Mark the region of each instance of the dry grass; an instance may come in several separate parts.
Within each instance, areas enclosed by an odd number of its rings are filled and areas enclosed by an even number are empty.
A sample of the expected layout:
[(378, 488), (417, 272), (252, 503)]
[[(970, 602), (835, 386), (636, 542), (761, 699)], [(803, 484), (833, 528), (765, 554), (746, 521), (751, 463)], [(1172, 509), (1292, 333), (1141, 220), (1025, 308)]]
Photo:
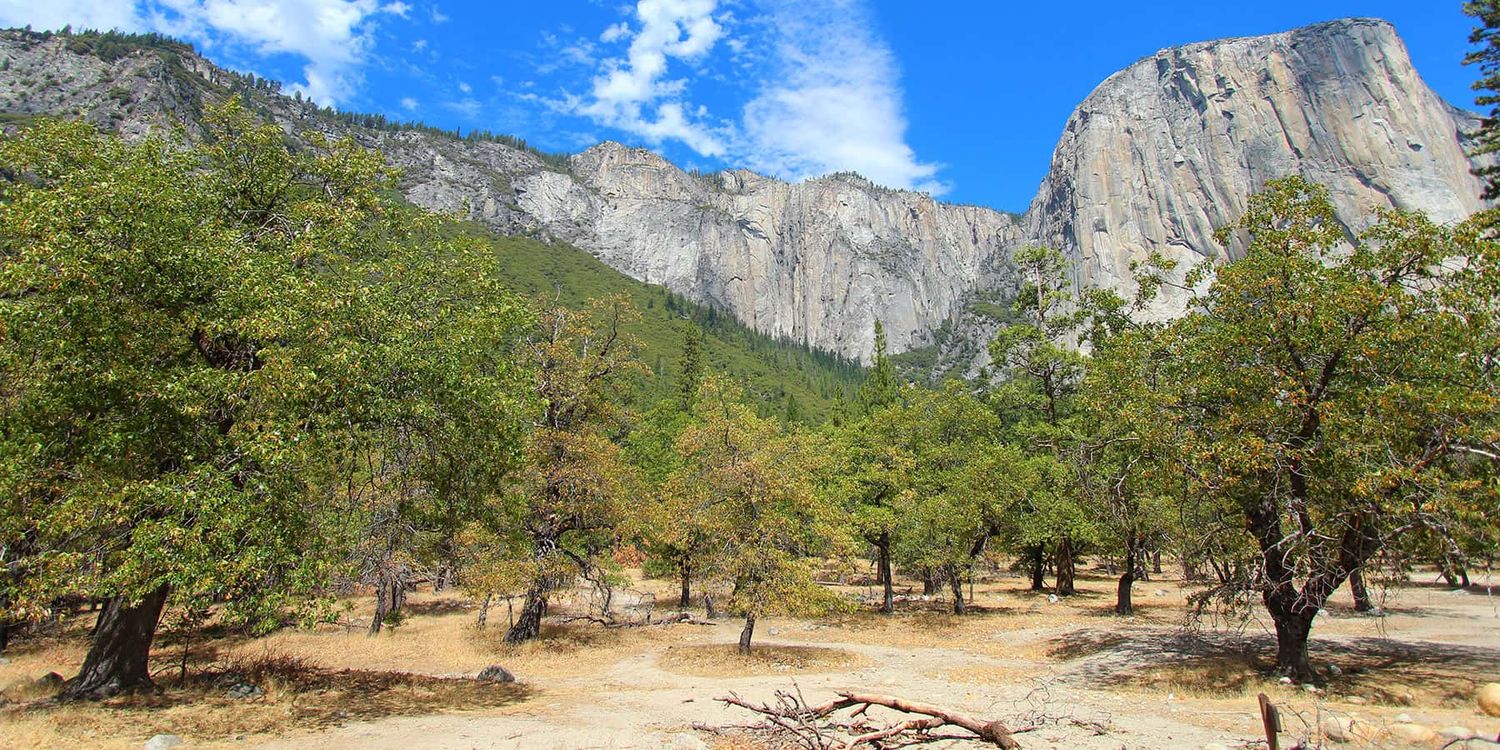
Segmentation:
[(659, 664), (662, 669), (680, 674), (702, 677), (725, 677), (787, 675), (843, 671), (868, 663), (867, 659), (846, 650), (825, 647), (772, 645), (754, 646), (750, 655), (739, 654), (734, 645), (712, 645), (669, 646), (660, 658)]
[(936, 671), (931, 673), (950, 682), (977, 685), (991, 686), (1024, 684), (1038, 677), (1038, 670), (1030, 668), (996, 665), (977, 665)]
[[(474, 602), (453, 594), (413, 593), (406, 623), (372, 638), (364, 634), (372, 604), (364, 597), (350, 600), (344, 625), (280, 632), (257, 640), (210, 630), (192, 636), (188, 680), (176, 680), (183, 642), (169, 631), (152, 662), (165, 692), (99, 704), (55, 705), (30, 683), (49, 671), (72, 676), (83, 659), (86, 617), (46, 637), (32, 634), (6, 652), (10, 663), (0, 666), (0, 690), (12, 704), (0, 706), (0, 748), (64, 747), (139, 748), (144, 739), (160, 731), (182, 735), (196, 747), (244, 747), (239, 737), (260, 739), (383, 717), (478, 710), (495, 722), (598, 705), (601, 694), (634, 707), (642, 722), (679, 709), (678, 695), (658, 707), (649, 696), (681, 687), (682, 677), (765, 678), (746, 687), (803, 674), (859, 673), (864, 681), (915, 675), (959, 697), (970, 691), (996, 696), (1045, 676), (1050, 683), (1081, 692), (1096, 706), (1149, 705), (1152, 719), (1169, 712), (1174, 720), (1234, 733), (1252, 732), (1254, 694), (1264, 691), (1283, 706), (1311, 712), (1339, 706), (1375, 723), (1409, 711), (1435, 726), (1474, 722), (1473, 688), (1500, 673), (1494, 634), (1475, 625), (1493, 622), (1487, 599), (1416, 587), (1400, 591), (1401, 607), (1387, 620), (1354, 616), (1340, 600), (1315, 626), (1314, 662), (1340, 666), (1321, 695), (1278, 684), (1269, 670), (1274, 643), (1255, 620), (1245, 627), (1181, 629), (1184, 587), (1174, 580), (1146, 582), (1136, 591), (1138, 618), (1113, 617), (1113, 579), (1101, 574), (1080, 578), (1080, 595), (1052, 603), (1014, 578), (997, 578), (976, 585), (976, 612), (960, 617), (946, 611), (946, 601), (906, 602), (895, 615), (881, 615), (870, 608), (822, 620), (767, 619), (763, 625), (781, 643), (760, 643), (749, 658), (734, 653), (735, 623), (608, 629), (585, 623), (547, 625), (540, 640), (518, 646), (505, 644), (506, 607), (491, 608), (489, 629), (476, 629)], [(526, 687), (483, 686), (466, 679), (492, 663), (509, 667)], [(259, 699), (235, 700), (218, 680), (228, 671), (266, 691)], [(704, 737), (725, 750), (759, 750), (759, 736)], [(554, 613), (578, 612), (585, 602), (559, 597)], [(891, 650), (905, 653), (899, 671), (881, 660)], [(632, 581), (637, 593), (662, 582)]]
[[(51, 700), (37, 700), (0, 707), (0, 744), (10, 748), (136, 746), (156, 733), (173, 733), (202, 742), (284, 732), (292, 728), (318, 729), (350, 722), (391, 716), (432, 714), (446, 711), (497, 708), (526, 699), (529, 689), (523, 686), (480, 683), (469, 679), (449, 679), (404, 673), (325, 669), (293, 657), (276, 656), (232, 661), (216, 669), (190, 673), (184, 681), (172, 675), (159, 680), (159, 693), (126, 696), (98, 703), (60, 704)], [(227, 689), (234, 684), (257, 685), (264, 693), (259, 697), (244, 699), (231, 697)]]

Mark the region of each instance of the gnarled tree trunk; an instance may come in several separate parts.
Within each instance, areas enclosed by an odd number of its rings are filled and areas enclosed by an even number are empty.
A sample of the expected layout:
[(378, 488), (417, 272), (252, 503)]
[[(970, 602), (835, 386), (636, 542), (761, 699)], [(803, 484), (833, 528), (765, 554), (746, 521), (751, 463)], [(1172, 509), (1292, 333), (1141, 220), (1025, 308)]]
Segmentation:
[(479, 610), (476, 625), (477, 629), (483, 629), (486, 627), (488, 614), (493, 598), (493, 594), (487, 594), (484, 599)]
[(1349, 576), (1349, 583), (1354, 602), (1354, 607), (1357, 612), (1371, 612), (1374, 607), (1364, 580), (1361, 570), (1353, 570)]
[(679, 563), (680, 585), (680, 589), (679, 608), (686, 609), (690, 606), (691, 600), (691, 564), (685, 561)]
[(890, 545), (890, 537), (888, 533), (882, 533), (876, 543), (878, 554), (878, 577), (883, 585), (883, 602), (880, 612), (888, 614), (894, 612), (894, 597)]
[(1074, 551), (1071, 538), (1064, 535), (1057, 545), (1055, 565), (1056, 569), (1056, 580), (1055, 593), (1059, 596), (1067, 596), (1075, 593), (1075, 568)]
[(534, 583), (527, 591), (526, 600), (520, 614), (507, 632), (505, 638), (506, 643), (521, 643), (535, 638), (539, 635), (541, 623), (546, 611), (548, 590), (543, 583)]
[(152, 644), (170, 590), (164, 584), (137, 603), (118, 596), (113, 598), (99, 616), (91, 645), (80, 673), (65, 684), (61, 696), (65, 700), (98, 700), (125, 693), (155, 689), (150, 676), (149, 657)]
[(1030, 567), (1031, 579), (1030, 590), (1036, 592), (1045, 591), (1045, 547), (1040, 543), (1030, 548), (1027, 554)]
[(751, 655), (751, 640), (753, 635), (756, 619), (755, 614), (746, 614), (745, 619), (745, 624), (739, 637), (738, 644), (738, 653), (745, 655)]
[(1309, 683), (1315, 681), (1317, 676), (1310, 663), (1308, 647), (1311, 626), (1316, 613), (1308, 611), (1272, 613), (1277, 636), (1277, 660), (1278, 670), (1298, 683)]
[(1137, 540), (1133, 536), (1126, 539), (1125, 569), (1119, 579), (1117, 590), (1117, 601), (1115, 607), (1115, 613), (1122, 616), (1133, 615), (1132, 587), (1135, 581), (1137, 565), (1139, 561)]
[(382, 571), (376, 583), (376, 609), (369, 631), (369, 635), (377, 635), (385, 625), (399, 618), (405, 601), (408, 572), (404, 567), (396, 566)]
[(953, 610), (954, 614), (961, 615), (966, 614), (967, 608), (963, 592), (963, 578), (959, 570), (950, 570), (949, 581), (953, 595)]

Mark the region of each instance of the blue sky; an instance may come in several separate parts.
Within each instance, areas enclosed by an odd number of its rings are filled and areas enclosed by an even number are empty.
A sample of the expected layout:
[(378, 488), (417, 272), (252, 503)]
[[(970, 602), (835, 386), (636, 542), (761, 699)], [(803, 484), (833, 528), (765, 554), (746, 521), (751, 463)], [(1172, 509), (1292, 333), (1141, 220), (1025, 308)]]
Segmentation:
[(927, 190), (953, 201), (1024, 211), (1046, 169), (1068, 113), (1107, 75), (1163, 47), (1214, 38), (1269, 33), (1343, 16), (1376, 16), (1395, 22), (1424, 78), (1447, 100), (1470, 106), (1473, 72), (1460, 65), (1470, 24), (1456, 0), (1316, 0), (1219, 3), (1201, 0), (1030, 2), (912, 2), (908, 0), (557, 0), (546, 2), (435, 0), (0, 0), (0, 24), (157, 30), (189, 39), (219, 64), (277, 79), (325, 104), (441, 126), (511, 133), (545, 149), (574, 152), (607, 138), (655, 148), (686, 168), (746, 167), (791, 180), (851, 169), (886, 185)]

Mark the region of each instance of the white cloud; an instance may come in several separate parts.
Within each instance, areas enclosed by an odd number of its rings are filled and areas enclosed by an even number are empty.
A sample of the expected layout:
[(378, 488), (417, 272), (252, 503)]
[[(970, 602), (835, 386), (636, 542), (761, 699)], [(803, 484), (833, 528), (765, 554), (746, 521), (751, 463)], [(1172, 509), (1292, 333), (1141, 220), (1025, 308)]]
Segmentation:
[(920, 162), (905, 140), (906, 127), (898, 67), (888, 47), (876, 35), (865, 8), (855, 0), (833, 0), (817, 3), (776, 0), (770, 20), (776, 48), (774, 71), (762, 78), (769, 83), (745, 106), (743, 116), (744, 154), (752, 167), (790, 180), (851, 169), (880, 184), (941, 194), (949, 188), (935, 179), (940, 165)]
[(321, 103), (332, 105), (351, 94), (361, 81), (359, 70), (371, 45), (372, 18), (381, 13), (404, 17), (412, 8), (399, 0), (381, 5), (375, 0), (0, 0), (0, 23), (54, 29), (68, 26), (136, 31), (151, 30), (186, 38), (207, 48), (245, 46), (260, 54), (290, 54), (307, 60), (303, 70), (305, 81), (291, 87)]
[(77, 29), (136, 31), (144, 30), (145, 25), (134, 3), (117, 0), (0, 0), (0, 25), (7, 27), (20, 27), (29, 25), (39, 30), (56, 30), (70, 25)]
[(621, 22), (608, 27), (600, 35), (599, 40), (606, 43), (612, 43), (624, 38), (630, 34), (630, 26), (626, 22)]
[(400, 101), (400, 106), (404, 109), (411, 111), (418, 109), (419, 103), (417, 100), (411, 97), (403, 97)]
[(453, 111), (471, 120), (477, 118), (482, 110), (482, 106), (480, 102), (471, 97), (467, 97), (460, 100), (445, 102), (444, 106)]
[(306, 82), (295, 83), (292, 88), (325, 105), (335, 105), (353, 93), (363, 81), (359, 69), (373, 43), (372, 33), (373, 17), (381, 13), (400, 16), (410, 7), (400, 1), (380, 6), (376, 0), (145, 0), (148, 19), (153, 28), (201, 42), (207, 47), (224, 44), (249, 46), (260, 54), (290, 54), (307, 60), (302, 72)]
[[(598, 36), (602, 43), (630, 42), (625, 56), (604, 59), (587, 94), (539, 101), (656, 143), (678, 141), (702, 156), (722, 158), (783, 179), (798, 180), (839, 171), (855, 171), (880, 184), (941, 194), (949, 188), (937, 179), (939, 165), (920, 161), (906, 142), (906, 122), (896, 60), (876, 32), (863, 0), (757, 0), (761, 15), (752, 23), (758, 33), (751, 35), (713, 0), (637, 0), (634, 26), (619, 22)], [(743, 107), (738, 123), (726, 124), (689, 100), (690, 80), (672, 66), (699, 68), (722, 39), (736, 65), (753, 65), (749, 78), (762, 82)]]
[(466, 94), (472, 92), (472, 87), (468, 83), (464, 82), (458, 82), (458, 89), (462, 92)]
[(726, 143), (713, 126), (687, 116), (680, 98), (686, 82), (666, 78), (671, 60), (694, 62), (708, 54), (724, 31), (714, 17), (717, 0), (639, 0), (635, 12), (639, 27), (631, 37), (629, 28), (618, 24), (600, 36), (605, 41), (631, 39), (626, 57), (605, 59), (588, 95), (569, 100), (574, 113), (657, 142), (676, 139), (706, 157), (726, 154)]
[(450, 20), (450, 17), (445, 14), (435, 5), (430, 9), (430, 17), (433, 24), (443, 24)]

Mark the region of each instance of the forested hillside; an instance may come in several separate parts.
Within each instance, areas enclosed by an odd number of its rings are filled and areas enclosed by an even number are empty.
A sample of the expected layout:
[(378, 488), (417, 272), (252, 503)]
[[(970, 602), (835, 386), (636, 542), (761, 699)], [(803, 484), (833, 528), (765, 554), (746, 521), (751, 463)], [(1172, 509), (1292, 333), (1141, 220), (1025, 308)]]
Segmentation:
[(486, 240), (495, 252), (503, 278), (516, 292), (542, 299), (556, 298), (566, 305), (581, 306), (589, 300), (613, 294), (625, 294), (642, 314), (628, 329), (642, 341), (640, 357), (653, 376), (638, 380), (638, 394), (644, 402), (678, 391), (684, 343), (690, 321), (703, 331), (703, 353), (708, 366), (740, 383), (760, 413), (814, 423), (845, 415), (848, 403), (863, 380), (865, 370), (859, 363), (795, 343), (778, 340), (744, 327), (730, 315), (683, 298), (661, 286), (644, 284), (615, 271), (586, 252), (567, 245), (543, 243), (529, 238), (499, 236), (471, 223), (465, 230)]

